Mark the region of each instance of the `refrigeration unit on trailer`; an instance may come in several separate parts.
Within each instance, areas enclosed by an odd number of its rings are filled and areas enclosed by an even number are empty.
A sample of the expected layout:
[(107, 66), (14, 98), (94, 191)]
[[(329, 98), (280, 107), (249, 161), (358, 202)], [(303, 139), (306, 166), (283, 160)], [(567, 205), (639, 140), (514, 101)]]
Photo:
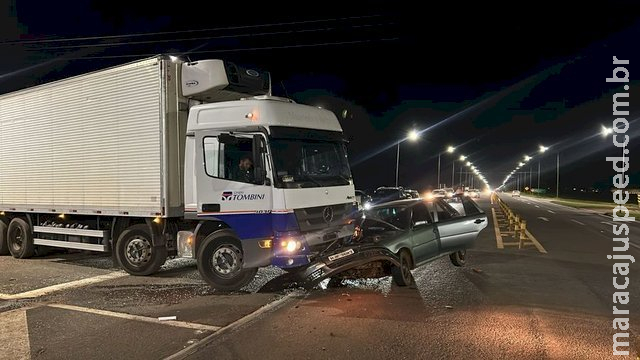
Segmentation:
[(219, 60), (203, 60), (195, 62), (171, 61), (168, 57), (158, 56), (10, 93), (0, 96), (0, 253), (9, 253), (17, 258), (28, 258), (46, 246), (106, 252), (111, 250), (117, 263), (132, 275), (147, 275), (156, 272), (169, 256), (196, 257), (200, 273), (214, 288), (237, 289), (250, 282), (259, 267), (272, 264), (284, 268), (301, 268), (312, 261), (324, 244), (351, 236), (354, 230), (349, 216), (354, 209), (355, 196), (342, 130), (333, 112), (271, 96), (270, 74)]

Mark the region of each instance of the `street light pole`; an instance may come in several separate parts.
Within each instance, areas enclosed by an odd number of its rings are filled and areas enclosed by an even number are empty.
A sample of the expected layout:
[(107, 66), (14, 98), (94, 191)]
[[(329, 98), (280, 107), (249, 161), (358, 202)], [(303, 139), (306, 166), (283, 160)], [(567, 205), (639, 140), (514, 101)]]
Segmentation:
[(440, 188), (440, 175), (441, 157), (441, 151), (438, 155), (438, 163), (437, 180), (437, 188)]
[(540, 186), (540, 159), (538, 162), (537, 180), (537, 188), (539, 192)]
[(559, 152), (557, 152), (557, 165), (556, 188), (556, 198), (560, 197), (559, 196), (559, 160)]
[(396, 173), (395, 186), (398, 187), (399, 169), (399, 163), (400, 145), (400, 140), (397, 145), (397, 154), (396, 169)]
[(455, 177), (455, 161), (456, 160), (452, 161), (452, 180), (451, 184), (452, 188), (456, 188), (454, 187)]
[(400, 146), (401, 142), (405, 141), (406, 140), (414, 141), (418, 140), (419, 136), (419, 132), (415, 130), (411, 130), (405, 139), (400, 139), (397, 144), (397, 148), (396, 167), (396, 187), (398, 187), (399, 181), (399, 166)]

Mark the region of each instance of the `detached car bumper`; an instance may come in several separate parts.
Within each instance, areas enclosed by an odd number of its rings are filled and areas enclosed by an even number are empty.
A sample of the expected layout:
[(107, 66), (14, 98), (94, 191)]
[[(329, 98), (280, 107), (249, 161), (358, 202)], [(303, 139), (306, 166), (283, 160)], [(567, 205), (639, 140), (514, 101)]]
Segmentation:
[(307, 288), (312, 288), (325, 279), (341, 273), (348, 270), (376, 261), (387, 261), (394, 265), (399, 266), (400, 261), (397, 255), (384, 247), (366, 244), (356, 245), (342, 247), (315, 260), (303, 271), (298, 274), (300, 282)]

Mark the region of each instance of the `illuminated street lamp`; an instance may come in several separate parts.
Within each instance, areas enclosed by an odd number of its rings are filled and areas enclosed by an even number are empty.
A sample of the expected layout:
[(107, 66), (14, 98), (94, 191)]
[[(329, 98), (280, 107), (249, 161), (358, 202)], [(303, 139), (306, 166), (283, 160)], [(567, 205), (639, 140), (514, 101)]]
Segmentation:
[[(440, 180), (441, 156), (442, 152), (438, 153), (438, 160), (437, 183), (437, 187), (440, 188), (441, 187)], [(455, 150), (456, 149), (452, 146), (448, 146), (446, 150), (449, 153), (453, 153)], [(452, 187), (453, 185), (453, 174), (452, 176)]]
[(601, 132), (602, 136), (606, 137), (607, 136), (613, 132), (613, 130), (612, 128), (608, 128), (604, 126), (602, 126)]
[(407, 139), (413, 142), (414, 141), (418, 140), (419, 136), (419, 133), (415, 130), (411, 130), (408, 134), (406, 138), (399, 141), (398, 140), (397, 147), (397, 151), (396, 172), (396, 187), (398, 187), (399, 169), (400, 144), (402, 142)]

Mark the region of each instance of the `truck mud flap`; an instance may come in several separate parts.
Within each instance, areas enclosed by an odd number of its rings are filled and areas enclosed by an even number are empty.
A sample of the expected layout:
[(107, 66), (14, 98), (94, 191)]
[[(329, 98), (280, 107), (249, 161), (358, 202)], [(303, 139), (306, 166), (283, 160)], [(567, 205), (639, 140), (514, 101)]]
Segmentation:
[(345, 271), (376, 261), (387, 261), (394, 265), (399, 266), (400, 262), (399, 257), (386, 248), (382, 247), (366, 245), (343, 247), (329, 254), (327, 254), (308, 265), (306, 269), (298, 274), (298, 281), (307, 289), (311, 289), (316, 286), (322, 281)]

